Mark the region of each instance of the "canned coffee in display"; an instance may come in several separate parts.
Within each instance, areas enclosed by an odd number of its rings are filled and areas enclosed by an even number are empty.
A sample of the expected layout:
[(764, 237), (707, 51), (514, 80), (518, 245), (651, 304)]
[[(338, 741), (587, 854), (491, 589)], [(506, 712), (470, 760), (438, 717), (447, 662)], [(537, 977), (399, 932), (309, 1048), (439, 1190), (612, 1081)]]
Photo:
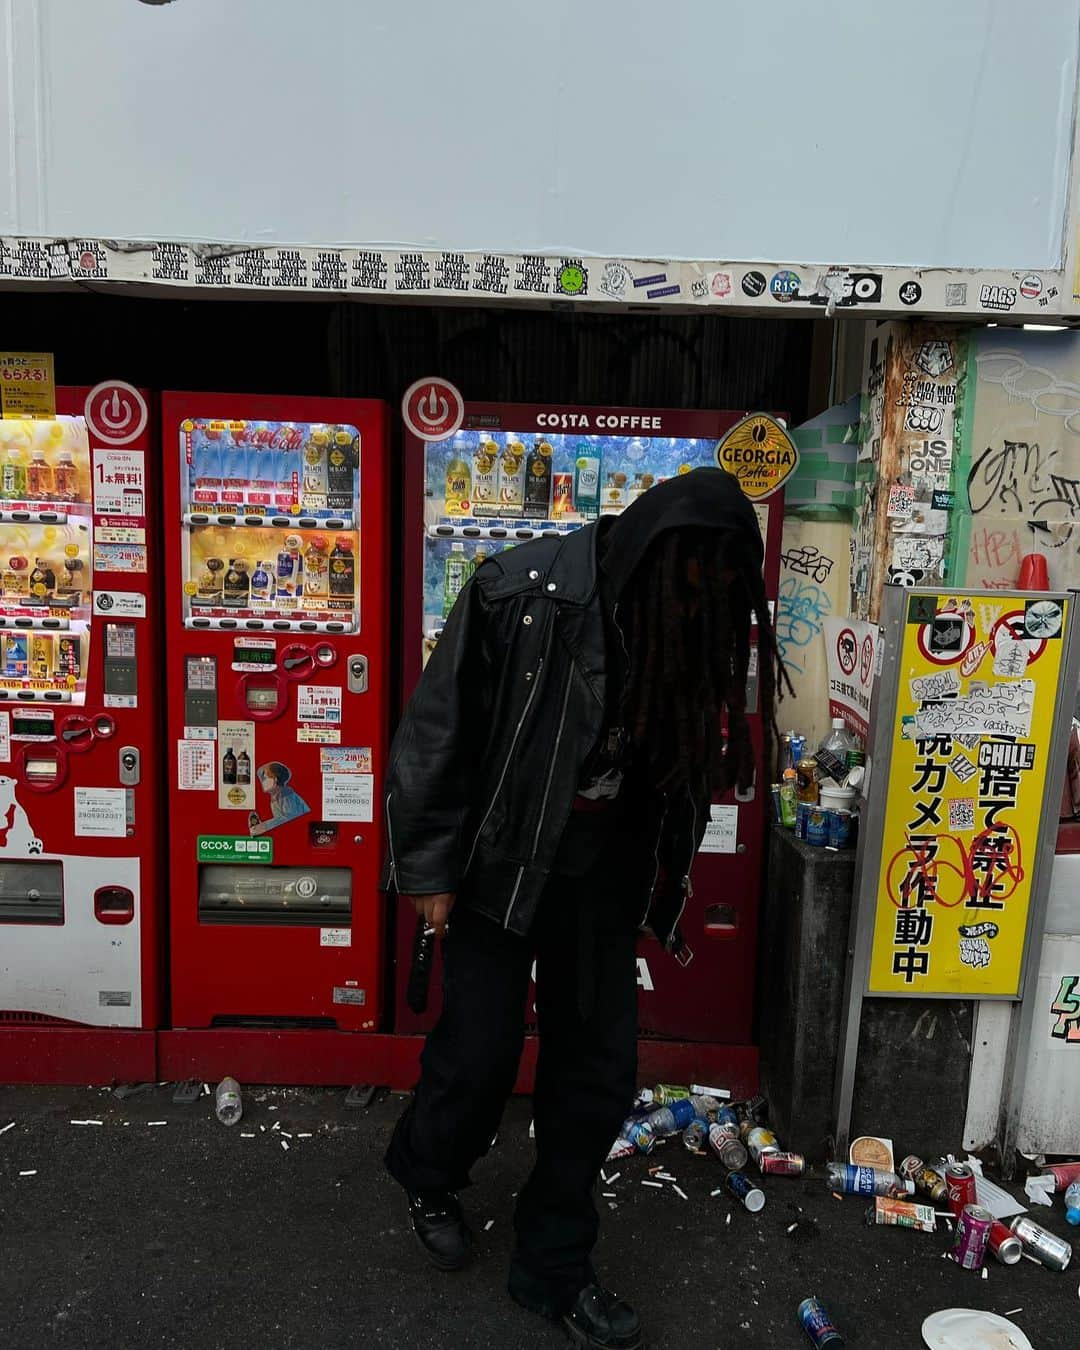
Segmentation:
[(1014, 1234), (1020, 1241), (1025, 1252), (1034, 1257), (1049, 1269), (1058, 1272), (1063, 1272), (1070, 1264), (1072, 1253), (1071, 1245), (1065, 1240), (1051, 1233), (1033, 1220), (1025, 1216), (1018, 1216), (1012, 1220), (1009, 1226)]
[(805, 1172), (805, 1157), (799, 1153), (776, 1151), (764, 1153), (759, 1160), (759, 1167), (763, 1174), (798, 1176)]
[(945, 1170), (945, 1179), (948, 1195), (948, 1205), (957, 1216), (966, 1206), (977, 1204), (976, 1178), (973, 1169), (966, 1164), (950, 1163)]
[(977, 1270), (983, 1266), (991, 1228), (994, 1221), (989, 1211), (977, 1205), (967, 1204), (957, 1215), (951, 1251), (952, 1259), (964, 1269)]
[(1021, 1260), (1023, 1248), (1019, 1238), (1002, 1222), (995, 1220), (990, 1229), (988, 1244), (989, 1249), (1000, 1263), (1006, 1265), (1015, 1265)]
[(814, 1347), (826, 1347), (830, 1350), (843, 1350), (844, 1342), (822, 1302), (817, 1297), (810, 1297), (799, 1304), (797, 1311), (798, 1320)]

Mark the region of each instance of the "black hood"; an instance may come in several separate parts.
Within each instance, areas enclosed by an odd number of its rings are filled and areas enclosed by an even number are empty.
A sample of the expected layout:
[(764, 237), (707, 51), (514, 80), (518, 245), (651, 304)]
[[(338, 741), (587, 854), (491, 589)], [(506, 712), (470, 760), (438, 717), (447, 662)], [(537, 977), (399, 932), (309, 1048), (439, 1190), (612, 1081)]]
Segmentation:
[(755, 510), (733, 475), (719, 468), (701, 467), (654, 486), (637, 498), (608, 528), (603, 537), (601, 566), (617, 593), (622, 591), (649, 548), (660, 536), (674, 529), (713, 529), (733, 536), (740, 562), (760, 570), (765, 553)]

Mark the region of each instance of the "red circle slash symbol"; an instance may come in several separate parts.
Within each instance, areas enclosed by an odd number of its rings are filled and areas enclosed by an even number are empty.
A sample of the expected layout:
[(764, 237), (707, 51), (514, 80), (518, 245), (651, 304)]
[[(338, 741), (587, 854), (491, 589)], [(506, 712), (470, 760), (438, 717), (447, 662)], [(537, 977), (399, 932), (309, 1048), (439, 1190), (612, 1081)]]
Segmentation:
[(837, 636), (837, 658), (841, 669), (845, 675), (850, 676), (854, 671), (858, 657), (858, 645), (853, 631), (849, 628), (844, 628)]

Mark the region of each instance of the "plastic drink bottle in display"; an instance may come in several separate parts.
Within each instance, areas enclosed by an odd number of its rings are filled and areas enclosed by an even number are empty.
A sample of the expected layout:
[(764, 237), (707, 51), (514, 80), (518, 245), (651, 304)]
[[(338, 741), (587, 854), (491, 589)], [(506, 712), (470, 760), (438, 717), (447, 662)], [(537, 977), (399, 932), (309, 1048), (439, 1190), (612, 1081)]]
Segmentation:
[(46, 559), (37, 558), (33, 569), (30, 574), (30, 594), (37, 599), (43, 599), (55, 592), (56, 582), (55, 573)]
[(248, 503), (254, 508), (266, 510), (272, 507), (276, 481), (274, 475), (274, 452), (263, 437), (256, 433), (249, 454), (249, 464), (250, 482), (247, 494)]
[(0, 477), (0, 496), (9, 500), (20, 500), (25, 498), (27, 494), (26, 469), (24, 452), (18, 446), (8, 446)]
[(270, 468), (273, 475), (273, 504), (276, 510), (289, 510), (296, 502), (297, 494), (294, 489), (294, 474), (292, 456), (286, 444), (285, 429), (280, 427), (269, 444)]
[(445, 512), (447, 516), (463, 517), (471, 513), (472, 482), (468, 446), (464, 439), (460, 438), (453, 445), (445, 476)]
[(326, 600), (329, 595), (329, 544), (325, 534), (312, 535), (304, 552), (304, 593), (306, 601), (313, 603)]
[(303, 482), (300, 507), (307, 512), (325, 511), (328, 506), (328, 474), (329, 436), (327, 432), (320, 430), (312, 433), (305, 444), (303, 454)]
[(576, 511), (583, 519), (594, 519), (599, 515), (600, 499), (600, 458), (592, 452), (593, 446), (579, 446), (579, 452), (575, 462), (574, 488), (573, 497)]
[(329, 594), (332, 601), (347, 602), (351, 606), (355, 599), (355, 560), (352, 550), (352, 540), (346, 535), (338, 535), (329, 558)]
[(233, 1077), (225, 1077), (218, 1085), (215, 1096), (215, 1113), (220, 1122), (227, 1126), (235, 1125), (242, 1118), (243, 1108), (241, 1090), (239, 1085)]
[(493, 441), (482, 436), (472, 455), (472, 479), (471, 492), (473, 514), (490, 516), (498, 513), (498, 445)]
[(358, 445), (351, 433), (339, 427), (332, 435), (327, 458), (327, 504), (330, 511), (335, 512), (351, 513), (354, 506), (355, 471), (358, 466)]
[(291, 608), (296, 606), (302, 593), (303, 584), (302, 559), (300, 552), (301, 539), (293, 533), (285, 537), (283, 548), (278, 552), (276, 566), (276, 597), (279, 605), (284, 604)]
[(521, 516), (523, 511), (526, 467), (524, 446), (520, 441), (508, 439), (499, 460), (498, 486), (499, 514), (510, 517)]
[(51, 497), (53, 490), (53, 473), (44, 456), (44, 451), (40, 449), (35, 449), (32, 454), (31, 459), (26, 471), (27, 479), (27, 495), (30, 500), (44, 500)]
[(225, 574), (223, 590), (223, 603), (237, 607), (247, 607), (250, 597), (250, 579), (245, 558), (234, 558)]
[(490, 545), (483, 543), (479, 543), (476, 547), (470, 561), (469, 574), (471, 577), (487, 559), (490, 554)]
[(249, 447), (239, 432), (235, 443), (224, 445), (221, 452), (222, 458), (222, 481), (221, 501), (229, 506), (234, 508), (242, 506), (250, 486), (249, 456)]
[(443, 618), (448, 617), (461, 591), (469, 578), (470, 566), (463, 541), (454, 540), (444, 563), (444, 585)]
[(253, 607), (267, 607), (272, 603), (274, 587), (273, 572), (273, 564), (268, 561), (259, 561), (251, 578), (250, 600)]
[(523, 506), (525, 517), (543, 519), (549, 516), (551, 507), (552, 468), (551, 463), (552, 447), (548, 441), (540, 439), (535, 444), (527, 457)]
[(54, 468), (54, 494), (56, 499), (62, 501), (75, 501), (77, 494), (77, 471), (70, 452), (65, 450), (59, 453)]
[(16, 555), (10, 557), (2, 576), (2, 586), (4, 596), (18, 601), (26, 598), (29, 592), (29, 566), (28, 561), (24, 556)]
[(607, 474), (607, 480), (603, 489), (601, 503), (601, 514), (620, 514), (627, 504), (627, 493), (626, 489), (627, 477), (626, 473), (619, 471), (613, 471)]
[(194, 480), (194, 500), (200, 504), (211, 504), (219, 501), (222, 485), (222, 472), (221, 461), (222, 451), (220, 431), (209, 427), (197, 433), (192, 452), (192, 469)]

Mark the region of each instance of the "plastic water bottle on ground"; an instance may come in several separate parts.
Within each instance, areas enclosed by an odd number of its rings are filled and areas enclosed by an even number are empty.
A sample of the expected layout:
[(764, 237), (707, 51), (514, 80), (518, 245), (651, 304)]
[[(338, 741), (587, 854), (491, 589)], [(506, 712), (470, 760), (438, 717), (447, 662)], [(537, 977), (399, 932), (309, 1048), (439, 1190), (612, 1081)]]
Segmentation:
[(1080, 1181), (1072, 1183), (1065, 1191), (1064, 1200), (1067, 1221), (1073, 1226), (1080, 1226)]
[(215, 1103), (215, 1112), (219, 1121), (226, 1126), (235, 1125), (241, 1119), (243, 1112), (242, 1094), (238, 1083), (233, 1077), (229, 1076), (220, 1081), (216, 1090)]

